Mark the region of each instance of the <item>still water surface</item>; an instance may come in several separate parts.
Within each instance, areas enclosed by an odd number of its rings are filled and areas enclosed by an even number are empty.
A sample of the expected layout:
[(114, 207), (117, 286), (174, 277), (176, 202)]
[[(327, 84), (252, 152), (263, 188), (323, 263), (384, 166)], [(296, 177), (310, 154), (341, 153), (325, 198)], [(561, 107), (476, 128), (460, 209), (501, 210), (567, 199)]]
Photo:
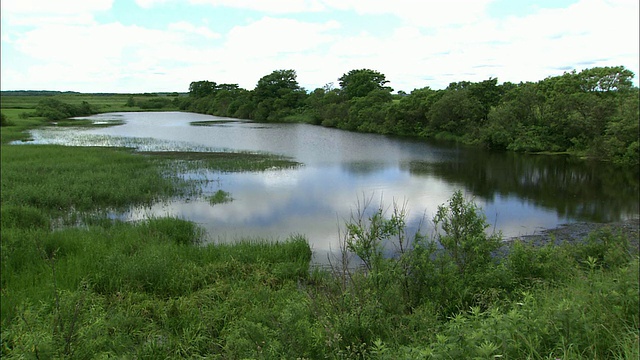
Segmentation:
[[(81, 129), (40, 129), (33, 132), (34, 142), (88, 146), (134, 146), (146, 151), (174, 150), (267, 152), (291, 157), (304, 165), (294, 169), (241, 173), (206, 172), (205, 193), (210, 194), (220, 189), (231, 193), (232, 202), (212, 205), (205, 199), (180, 199), (143, 208), (136, 208), (120, 216), (131, 220), (154, 216), (175, 216), (197, 222), (205, 228), (211, 241), (232, 241), (242, 238), (284, 239), (293, 233), (307, 236), (319, 262), (329, 251), (338, 249), (339, 228), (361, 202), (371, 198), (375, 208), (381, 201), (386, 208), (394, 202), (406, 205), (409, 211), (408, 222), (412, 229), (422, 225), (422, 232), (428, 234), (432, 231), (430, 223), (439, 205), (445, 203), (455, 190), (461, 190), (483, 208), (489, 223), (506, 237), (533, 234), (543, 229), (578, 221), (609, 222), (638, 216), (638, 170), (624, 170), (600, 163), (589, 163), (566, 157), (487, 152), (476, 149), (368, 134), (354, 133), (304, 124), (268, 124), (182, 112), (156, 113), (110, 113), (89, 117), (97, 121), (124, 120), (124, 125), (105, 128)], [(205, 125), (196, 126), (192, 123), (205, 121)]]

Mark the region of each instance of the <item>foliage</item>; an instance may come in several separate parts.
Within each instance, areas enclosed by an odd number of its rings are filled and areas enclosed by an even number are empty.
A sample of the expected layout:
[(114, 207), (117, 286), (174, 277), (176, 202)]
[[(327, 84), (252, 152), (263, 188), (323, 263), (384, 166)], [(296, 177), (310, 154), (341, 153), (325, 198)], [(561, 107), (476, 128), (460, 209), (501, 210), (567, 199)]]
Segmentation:
[(40, 101), (36, 108), (36, 115), (43, 117), (48, 120), (52, 121), (66, 119), (71, 117), (84, 116), (93, 114), (96, 112), (89, 103), (84, 101), (79, 105), (72, 105), (53, 98)]
[(228, 192), (221, 190), (219, 190), (209, 197), (209, 203), (212, 205), (225, 203), (233, 201), (233, 199)]
[(385, 74), (369, 69), (350, 70), (338, 79), (340, 88), (335, 89), (331, 83), (308, 93), (298, 85), (295, 70), (277, 70), (261, 78), (253, 90), (245, 90), (233, 85), (204, 81), (191, 83), (189, 98), (177, 99), (175, 104), (185, 110), (222, 116), (228, 116), (265, 121), (300, 121), (347, 130), (450, 140), (496, 149), (524, 152), (551, 152), (568, 153), (612, 161), (618, 165), (633, 166), (639, 162), (638, 129), (639, 103), (638, 88), (632, 86), (633, 72), (621, 66), (589, 68), (579, 72), (573, 71), (534, 82), (498, 84), (498, 79), (492, 78), (478, 82), (463, 81), (451, 83), (445, 90), (433, 90), (427, 87), (392, 96)]
[[(326, 331), (324, 337), (329, 357), (346, 358), (545, 358), (632, 358), (638, 354), (636, 327), (638, 323), (638, 260), (630, 258), (627, 240), (607, 232), (591, 234), (584, 244), (540, 247), (516, 241), (507, 252), (498, 252), (498, 237), (486, 235), (484, 216), (474, 203), (463, 199), (461, 192), (455, 192), (447, 204), (441, 205), (434, 219), (440, 229), (432, 241), (418, 233), (412, 237), (406, 233), (403, 209), (396, 205), (390, 214), (381, 209), (369, 211), (370, 200), (359, 205), (359, 210), (346, 224), (342, 260), (332, 263), (332, 277), (314, 275), (315, 285), (308, 290), (317, 319)], [(364, 263), (364, 268), (348, 266), (351, 253)], [(395, 243), (396, 254), (391, 256), (385, 247)]]
[(6, 126), (10, 126), (14, 125), (7, 117), (3, 112), (0, 117), (0, 126), (4, 127)]
[(491, 255), (500, 245), (501, 235), (497, 234), (487, 237), (485, 231), (489, 226), (483, 213), (473, 202), (465, 201), (461, 191), (456, 191), (449, 201), (448, 206), (440, 205), (433, 220), (436, 227), (440, 226), (444, 233), (439, 233), (437, 239), (456, 266), (460, 274), (464, 275), (471, 269), (478, 271), (486, 267), (491, 261)]
[(340, 84), (342, 91), (348, 99), (367, 96), (370, 93), (375, 90), (381, 90), (389, 93), (394, 90), (384, 85), (390, 81), (386, 80), (385, 75), (377, 71), (368, 69), (360, 69), (358, 70), (352, 70), (345, 74), (339, 78)]
[(144, 110), (159, 109), (172, 108), (172, 100), (166, 97), (157, 97), (149, 100), (139, 101), (135, 103), (139, 108)]

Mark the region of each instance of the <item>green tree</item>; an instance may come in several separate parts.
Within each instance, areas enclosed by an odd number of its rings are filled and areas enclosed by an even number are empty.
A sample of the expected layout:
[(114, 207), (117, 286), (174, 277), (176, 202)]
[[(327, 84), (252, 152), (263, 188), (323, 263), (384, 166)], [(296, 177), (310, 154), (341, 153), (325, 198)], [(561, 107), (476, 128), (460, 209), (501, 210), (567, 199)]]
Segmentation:
[(497, 78), (490, 78), (490, 79), (475, 83), (471, 83), (468, 88), (471, 96), (478, 100), (480, 102), (482, 110), (482, 119), (483, 121), (487, 120), (491, 108), (499, 104), (504, 92), (503, 88), (497, 84)]
[(268, 75), (262, 77), (258, 82), (254, 90), (254, 97), (260, 101), (269, 98), (279, 98), (293, 92), (302, 90), (297, 81), (297, 75), (295, 70), (276, 70)]
[(483, 109), (482, 105), (476, 98), (472, 97), (469, 89), (456, 89), (454, 90), (446, 90), (440, 99), (433, 104), (429, 110), (430, 128), (437, 133), (442, 132), (458, 136), (469, 135), (479, 128), (483, 114)]
[(200, 81), (192, 82), (189, 87), (189, 95), (195, 98), (205, 97), (210, 95), (214, 95), (218, 88), (216, 83), (214, 82), (203, 80), (205, 81)]
[(256, 105), (254, 116), (255, 119), (261, 121), (271, 121), (280, 120), (291, 113), (291, 110), (302, 106), (303, 102), (306, 97), (306, 92), (299, 85), (297, 81), (297, 76), (295, 70), (275, 70), (270, 74), (263, 77), (259, 80), (253, 92), (253, 98)]
[(363, 97), (375, 90), (382, 90), (391, 93), (393, 89), (384, 85), (390, 81), (387, 81), (385, 75), (377, 71), (368, 69), (360, 69), (358, 70), (352, 70), (345, 74), (339, 78), (340, 84), (342, 91), (348, 99), (356, 97)]
[(386, 114), (392, 101), (391, 93), (385, 90), (379, 89), (369, 92), (366, 96), (354, 98), (349, 101), (349, 113), (347, 121), (342, 123), (339, 127), (350, 130), (357, 130), (365, 132), (386, 133), (392, 132), (384, 127), (384, 123), (386, 118)]
[(625, 91), (632, 88), (632, 80), (634, 76), (633, 72), (621, 66), (616, 66), (614, 67), (597, 67), (584, 70), (577, 74), (580, 82), (580, 89), (587, 92), (600, 92)]
[(398, 104), (397, 109), (398, 113), (398, 122), (401, 128), (406, 128), (406, 135), (416, 135), (422, 132), (427, 126), (429, 122), (428, 114), (432, 106), (444, 93), (443, 91), (437, 91), (427, 87), (413, 90), (410, 94), (402, 98)]
[(640, 118), (640, 101), (638, 87), (622, 98), (615, 114), (607, 124), (603, 142), (605, 154), (616, 163), (628, 165), (638, 165), (640, 161), (639, 150), (640, 146), (639, 144), (640, 136), (638, 119)]

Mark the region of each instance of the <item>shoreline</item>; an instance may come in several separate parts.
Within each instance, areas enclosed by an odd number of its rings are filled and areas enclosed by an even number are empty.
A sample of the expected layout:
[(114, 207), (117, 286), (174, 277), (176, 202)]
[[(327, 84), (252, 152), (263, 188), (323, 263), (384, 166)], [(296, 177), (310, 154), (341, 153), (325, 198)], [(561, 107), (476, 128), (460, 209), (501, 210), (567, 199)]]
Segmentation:
[(613, 222), (606, 223), (584, 222), (580, 222), (563, 224), (555, 228), (545, 229), (536, 234), (511, 237), (504, 240), (504, 244), (510, 244), (516, 241), (520, 241), (537, 246), (544, 246), (551, 243), (559, 245), (565, 242), (573, 244), (581, 242), (591, 233), (598, 230), (609, 228), (616, 234), (620, 233), (629, 239), (630, 248), (635, 248), (637, 254), (640, 243), (640, 217)]

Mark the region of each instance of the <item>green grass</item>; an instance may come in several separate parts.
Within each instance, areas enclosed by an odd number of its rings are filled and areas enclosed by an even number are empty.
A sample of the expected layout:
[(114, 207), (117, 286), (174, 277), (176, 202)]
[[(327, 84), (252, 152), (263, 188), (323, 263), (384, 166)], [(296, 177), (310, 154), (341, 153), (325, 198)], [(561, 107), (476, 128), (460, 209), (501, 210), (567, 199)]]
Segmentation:
[(209, 203), (212, 205), (227, 203), (233, 201), (233, 199), (229, 193), (222, 190), (218, 190), (212, 195), (208, 197)]
[(13, 205), (30, 206), (45, 210), (67, 212), (72, 210), (85, 211), (113, 208), (121, 209), (134, 204), (150, 203), (158, 198), (176, 195), (176, 191), (171, 180), (164, 177), (156, 167), (144, 158), (135, 155), (126, 150), (105, 148), (77, 148), (51, 145), (41, 146), (24, 145), (20, 146), (2, 145), (1, 153), (2, 163), (1, 185), (2, 189), (1, 197), (3, 205)]
[(286, 157), (269, 154), (261, 154), (242, 152), (233, 153), (227, 152), (196, 152), (174, 151), (160, 151), (156, 152), (138, 152), (154, 158), (174, 160), (183, 165), (184, 170), (193, 169), (206, 169), (214, 171), (229, 172), (256, 171), (261, 171), (273, 169), (279, 169), (294, 168), (302, 165)]
[(97, 108), (99, 112), (141, 111), (140, 107), (134, 106), (132, 107), (126, 106), (128, 99), (133, 96), (135, 102), (140, 102), (163, 97), (173, 100), (173, 96), (164, 95), (142, 94), (69, 94), (64, 93), (52, 95), (34, 95), (30, 96), (10, 95), (1, 95), (0, 100), (3, 111), (10, 109), (29, 110), (33, 110), (41, 100), (51, 98), (74, 105), (78, 105), (85, 101)]

